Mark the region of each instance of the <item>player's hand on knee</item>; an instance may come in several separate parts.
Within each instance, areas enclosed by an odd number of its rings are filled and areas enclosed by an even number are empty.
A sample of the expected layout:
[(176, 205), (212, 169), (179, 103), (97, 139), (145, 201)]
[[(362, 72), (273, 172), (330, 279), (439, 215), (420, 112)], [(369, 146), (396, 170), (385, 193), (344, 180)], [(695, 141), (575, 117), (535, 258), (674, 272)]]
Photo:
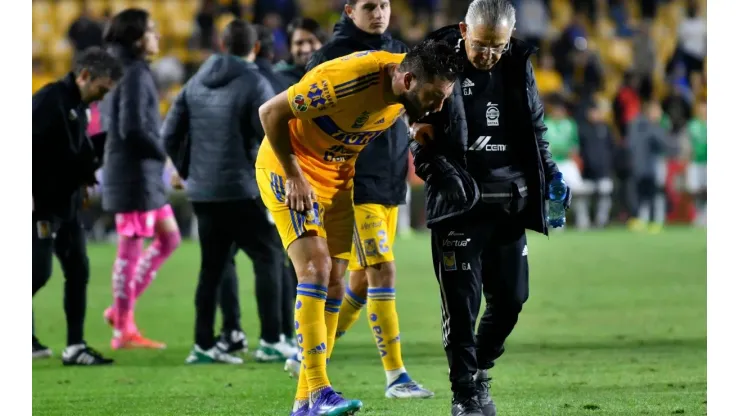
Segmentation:
[(313, 190), (311, 186), (302, 174), (298, 174), (297, 176), (286, 178), (286, 182), (285, 186), (286, 190), (286, 202), (290, 209), (299, 212), (304, 212), (311, 209), (316, 198)]

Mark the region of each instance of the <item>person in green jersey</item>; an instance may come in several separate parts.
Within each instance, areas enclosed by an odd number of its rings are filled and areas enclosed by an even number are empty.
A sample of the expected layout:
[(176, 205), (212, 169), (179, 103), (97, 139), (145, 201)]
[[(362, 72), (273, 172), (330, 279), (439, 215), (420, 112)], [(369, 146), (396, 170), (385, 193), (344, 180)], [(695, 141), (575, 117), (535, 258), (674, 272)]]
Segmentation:
[(580, 168), (576, 160), (579, 154), (579, 136), (577, 123), (570, 115), (566, 106), (565, 98), (557, 94), (553, 94), (549, 99), (549, 110), (543, 120), (547, 128), (546, 138), (550, 144), (549, 148), (553, 159), (556, 163), (566, 182), (569, 186), (573, 195), (572, 204), (575, 214), (575, 221), (578, 228), (588, 228), (589, 224), (588, 208), (584, 190), (584, 186)]
[(691, 148), (691, 161), (688, 168), (687, 175), (687, 190), (693, 195), (698, 212), (694, 223), (698, 225), (706, 224), (707, 170), (707, 106), (706, 101), (702, 100), (696, 103), (695, 114), (688, 124), (687, 127)]

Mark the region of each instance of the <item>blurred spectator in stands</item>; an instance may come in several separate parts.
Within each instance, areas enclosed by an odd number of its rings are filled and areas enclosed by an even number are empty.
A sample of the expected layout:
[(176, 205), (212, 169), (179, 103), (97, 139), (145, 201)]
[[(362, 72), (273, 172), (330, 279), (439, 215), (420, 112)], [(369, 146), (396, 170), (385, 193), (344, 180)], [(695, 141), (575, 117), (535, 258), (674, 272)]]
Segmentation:
[(634, 32), (630, 22), (629, 10), (627, 2), (624, 0), (610, 0), (609, 13), (612, 20), (615, 24), (615, 35), (619, 37), (631, 37)]
[(657, 13), (658, 3), (662, 2), (662, 0), (640, 0), (639, 4), (641, 8), (641, 15), (643, 19), (647, 20), (651, 20), (655, 18)]
[(305, 67), (313, 53), (319, 49), (328, 37), (314, 19), (298, 17), (288, 25), (288, 35), (291, 57), (286, 61), (282, 61), (276, 65), (276, 70), (285, 78), (290, 86), (298, 82), (306, 72)]
[(75, 55), (91, 46), (102, 46), (103, 29), (102, 24), (93, 17), (90, 11), (88, 2), (87, 0), (82, 2), (82, 8), (81, 15), (73, 21), (68, 30), (67, 36), (74, 49)]
[(707, 52), (707, 24), (706, 19), (698, 14), (698, 8), (695, 1), (691, 1), (688, 8), (686, 17), (681, 23), (678, 29), (678, 47), (677, 53), (686, 67), (687, 74), (690, 78), (692, 73), (703, 71), (704, 62)]
[(669, 125), (671, 131), (676, 132), (684, 128), (692, 116), (692, 107), (693, 97), (690, 88), (686, 83), (678, 82), (674, 82), (669, 92), (664, 99), (662, 103), (663, 110), (670, 124)]
[(597, 4), (597, 0), (572, 0), (573, 10), (575, 14), (580, 15), (584, 18), (588, 19), (592, 22), (596, 20)]
[(56, 79), (50, 75), (47, 71), (44, 70), (43, 60), (40, 58), (32, 58), (32, 93), (34, 93), (47, 84), (55, 81)]
[(688, 123), (688, 134), (690, 142), (690, 161), (687, 173), (687, 189), (694, 199), (698, 214), (695, 219), (695, 225), (706, 225), (707, 177), (707, 103), (703, 99), (696, 102), (694, 118)]
[(605, 227), (609, 222), (612, 203), (612, 195), (614, 184), (612, 177), (613, 169), (615, 138), (606, 120), (606, 113), (600, 104), (594, 100), (589, 100), (586, 106), (585, 119), (580, 120), (578, 127), (580, 150), (583, 166), (583, 185), (585, 197), (588, 206), (586, 210), (590, 215), (592, 202), (596, 196), (595, 225), (600, 228)]
[(638, 76), (633, 71), (629, 71), (624, 74), (623, 82), (616, 95), (613, 102), (613, 118), (615, 123), (622, 138), (626, 136), (628, 124), (640, 114), (641, 101), (639, 93), (640, 81)]
[(414, 16), (413, 23), (425, 26), (429, 30), (433, 29), (432, 25), (433, 23), (433, 16), (440, 6), (440, 0), (409, 0), (409, 7), (413, 10)]
[(202, 0), (200, 8), (195, 17), (196, 24), (193, 36), (195, 43), (195, 48), (200, 50), (211, 51), (217, 50), (216, 29), (215, 23), (219, 6), (216, 0)]
[(628, 126), (627, 141), (631, 156), (632, 178), (637, 194), (637, 203), (633, 208), (632, 217), (628, 224), (632, 230), (641, 230), (649, 223), (651, 231), (659, 231), (665, 219), (665, 199), (660, 188), (661, 177), (661, 160), (670, 146), (668, 132), (661, 124), (662, 110), (659, 102), (651, 101), (643, 104), (643, 110)]
[(583, 39), (582, 42), (584, 42), (587, 35), (586, 27), (587, 17), (583, 14), (578, 12), (573, 18), (570, 24), (564, 28), (559, 38), (552, 46), (552, 53), (555, 59), (556, 67), (563, 77), (567, 78), (568, 64), (569, 58), (576, 47), (575, 44), (578, 39)]
[(254, 0), (253, 9), (253, 22), (257, 24), (262, 24), (269, 28), (274, 29), (279, 26), (283, 26), (286, 22), (290, 22), (297, 18), (300, 14), (300, 10), (295, 0)]
[(547, 7), (543, 0), (520, 0), (517, 10), (517, 18), (516, 33), (518, 37), (539, 48), (542, 44), (543, 39), (547, 37), (550, 27), (550, 18)]
[(595, 93), (600, 91), (604, 84), (604, 71), (597, 53), (590, 50), (586, 38), (580, 37), (574, 41), (575, 49), (571, 53), (567, 62), (566, 72), (563, 74), (567, 85), (572, 92), (578, 97), (590, 97)]
[(649, 21), (643, 21), (640, 25), (632, 40), (633, 44), (633, 64), (632, 71), (639, 80), (639, 95), (644, 100), (648, 100), (652, 98), (653, 86), (653, 75), (657, 65), (657, 49), (651, 33), (652, 25)]
[(588, 227), (588, 215), (586, 203), (584, 199), (582, 175), (580, 167), (578, 127), (576, 122), (569, 114), (565, 98), (559, 94), (553, 94), (547, 98), (549, 108), (545, 115), (544, 122), (547, 128), (546, 138), (550, 145), (549, 149), (556, 164), (561, 172), (573, 195), (571, 208), (575, 211), (577, 228), (584, 228)]
[(555, 68), (555, 61), (551, 54), (543, 53), (537, 59), (537, 64), (535, 67), (535, 78), (538, 89), (541, 96), (548, 96), (557, 92), (563, 92), (564, 87), (563, 80), (559, 72)]

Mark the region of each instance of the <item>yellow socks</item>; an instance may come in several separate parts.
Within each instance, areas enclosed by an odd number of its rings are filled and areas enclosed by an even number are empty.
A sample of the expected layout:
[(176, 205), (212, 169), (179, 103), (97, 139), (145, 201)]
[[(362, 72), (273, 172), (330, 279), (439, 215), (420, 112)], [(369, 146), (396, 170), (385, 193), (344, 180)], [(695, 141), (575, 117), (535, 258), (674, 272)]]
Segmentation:
[(313, 284), (298, 284), (297, 289), (297, 294), (295, 310), (296, 334), (300, 353), (302, 357), (302, 366), (295, 400), (307, 400), (310, 392), (315, 391), (330, 385), (326, 370), (327, 352), (327, 329), (325, 319), (326, 287)]
[(404, 367), (401, 354), (400, 331), (395, 299), (395, 289), (391, 288), (374, 288), (370, 287), (368, 291), (367, 311), (369, 324), (374, 335), (384, 368), (387, 374), (391, 372), (395, 373)]
[(345, 332), (349, 330), (360, 317), (361, 311), (367, 301), (355, 295), (348, 287), (346, 289), (343, 302), (341, 304), (339, 315), (339, 320), (336, 332), (337, 338), (341, 337)]
[(340, 313), (340, 306), (342, 303), (342, 299), (327, 299), (324, 314), (327, 332), (327, 363), (330, 360), (337, 336), (337, 330)]

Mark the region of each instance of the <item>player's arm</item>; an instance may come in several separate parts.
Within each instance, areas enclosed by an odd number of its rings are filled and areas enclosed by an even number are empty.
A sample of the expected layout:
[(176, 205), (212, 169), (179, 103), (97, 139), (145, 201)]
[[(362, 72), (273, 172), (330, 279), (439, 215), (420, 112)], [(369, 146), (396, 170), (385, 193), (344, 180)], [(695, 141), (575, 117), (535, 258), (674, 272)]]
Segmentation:
[(311, 207), (315, 198), (313, 190), (303, 174), (291, 144), (289, 128), (289, 120), (296, 118), (308, 120), (321, 116), (332, 115), (336, 110), (337, 102), (332, 84), (329, 79), (332, 74), (323, 71), (307, 75), (298, 83), (274, 97), (260, 107), (259, 112), (260, 120), (272, 148), (286, 175), (286, 202), (290, 208), (299, 211), (305, 211)]

